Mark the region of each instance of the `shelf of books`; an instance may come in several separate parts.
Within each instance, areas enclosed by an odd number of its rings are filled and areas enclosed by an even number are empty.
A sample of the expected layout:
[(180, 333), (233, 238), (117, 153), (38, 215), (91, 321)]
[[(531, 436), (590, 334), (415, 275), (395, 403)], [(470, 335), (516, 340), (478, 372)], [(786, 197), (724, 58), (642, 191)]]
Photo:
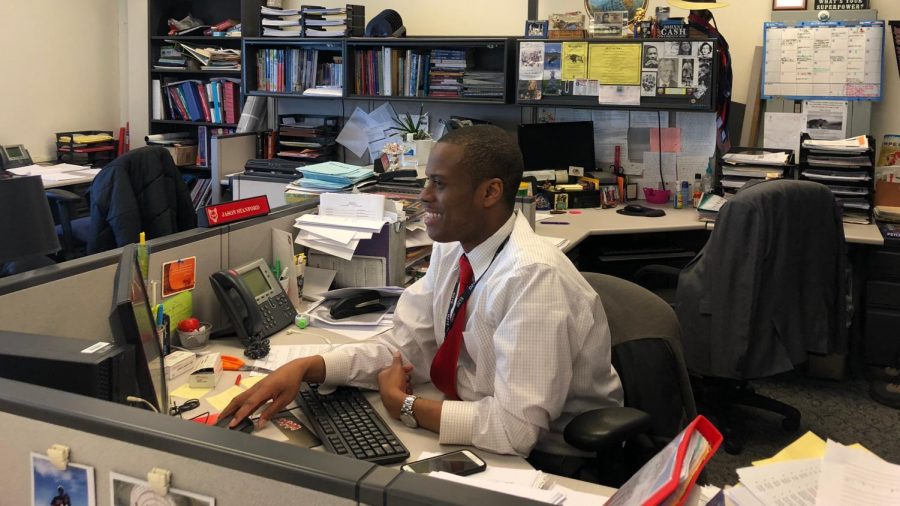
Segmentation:
[(348, 39), (346, 43), (347, 98), (379, 98), (388, 97), (393, 100), (442, 101), (504, 104), (512, 102), (512, 90), (507, 76), (512, 66), (511, 39), (500, 38), (413, 38), (379, 39), (370, 38)]
[(842, 140), (815, 140), (810, 138), (809, 134), (803, 134), (801, 139), (800, 162), (799, 167), (801, 179), (819, 182), (828, 186), (843, 207), (843, 221), (847, 223), (868, 224), (872, 222), (872, 215), (874, 192), (874, 163), (875, 159), (874, 138), (864, 135)]
[(516, 102), (521, 105), (577, 107), (607, 107), (619, 109), (666, 109), (710, 111), (715, 109), (715, 90), (718, 68), (714, 56), (718, 42), (715, 38), (695, 39), (650, 39), (592, 38), (571, 40), (541, 39), (520, 39), (516, 41)]
[(342, 40), (253, 38), (243, 40), (244, 64), (243, 73), (244, 95), (253, 95), (283, 97), (328, 98), (341, 98), (343, 94), (344, 66), (343, 62), (344, 52)]

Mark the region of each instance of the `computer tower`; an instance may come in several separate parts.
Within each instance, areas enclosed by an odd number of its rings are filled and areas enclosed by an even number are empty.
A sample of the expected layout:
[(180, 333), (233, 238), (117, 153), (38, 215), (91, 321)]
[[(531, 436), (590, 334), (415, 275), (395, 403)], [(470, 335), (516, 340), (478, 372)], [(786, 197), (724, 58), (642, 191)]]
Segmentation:
[(108, 343), (94, 343), (80, 339), (0, 330), (0, 377), (57, 389), (120, 403), (126, 403), (125, 396), (136, 395), (135, 357), (133, 346)]

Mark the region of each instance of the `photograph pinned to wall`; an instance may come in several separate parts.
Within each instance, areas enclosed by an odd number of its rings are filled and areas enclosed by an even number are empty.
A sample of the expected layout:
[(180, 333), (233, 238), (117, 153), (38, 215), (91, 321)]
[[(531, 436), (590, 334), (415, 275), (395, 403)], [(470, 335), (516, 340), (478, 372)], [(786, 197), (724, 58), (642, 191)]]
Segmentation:
[(657, 86), (660, 88), (680, 88), (680, 62), (678, 58), (662, 58), (659, 64), (657, 80)]
[(656, 96), (657, 80), (657, 73), (652, 71), (643, 71), (641, 79), (641, 96), (646, 96), (651, 97)]
[(691, 56), (695, 55), (694, 50), (695, 45), (689, 41), (680, 41), (678, 49), (678, 56)]
[(664, 51), (663, 56), (668, 57), (676, 57), (680, 55), (681, 46), (679, 41), (666, 41), (664, 47)]
[(63, 506), (73, 504), (92, 506), (96, 504), (95, 498), (94, 471), (93, 467), (76, 464), (70, 462), (64, 470), (60, 470), (53, 465), (47, 456), (32, 452), (31, 456), (32, 506), (40, 505)]
[(845, 126), (847, 122), (848, 102), (844, 101), (816, 100), (809, 100), (802, 103), (802, 109), (805, 116), (805, 130), (813, 140), (838, 140), (846, 138), (845, 131)]
[(574, 82), (573, 95), (580, 96), (598, 96), (599, 92), (599, 83), (597, 80), (585, 79), (576, 79)]
[(524, 38), (546, 38), (548, 35), (549, 20), (527, 20), (525, 25)]
[(713, 49), (712, 43), (708, 42), (700, 42), (698, 45), (697, 56), (702, 59), (712, 59)]
[(657, 69), (659, 65), (659, 59), (664, 50), (663, 43), (644, 43), (643, 45), (642, 68), (647, 69)]
[(527, 81), (521, 80), (518, 83), (518, 96), (519, 100), (540, 100), (542, 96), (542, 81), (538, 80)]
[(518, 96), (520, 100), (541, 100), (541, 83), (544, 73), (544, 52), (545, 44), (542, 42), (522, 42), (520, 45), (519, 60), (519, 69)]
[(696, 62), (694, 58), (681, 58), (681, 86), (687, 88), (692, 88), (696, 86)]
[(541, 92), (542, 96), (556, 96), (562, 94), (562, 82), (560, 79), (560, 70), (544, 70), (543, 79), (541, 82)]
[(110, 505), (115, 506), (128, 506), (142, 504), (169, 504), (181, 506), (215, 506), (215, 498), (177, 489), (171, 488), (166, 496), (160, 496), (153, 491), (147, 481), (142, 480), (110, 471)]
[(594, 12), (590, 30), (592, 37), (621, 37), (623, 29), (628, 19), (626, 11), (606, 11), (604, 12)]
[(544, 63), (542, 79), (542, 95), (562, 95), (561, 71), (562, 63), (562, 43), (556, 42), (554, 43), (546, 43), (544, 49)]
[(697, 82), (696, 87), (693, 93), (693, 97), (696, 99), (702, 99), (707, 93), (711, 85), (711, 60), (703, 60), (699, 60), (697, 75)]

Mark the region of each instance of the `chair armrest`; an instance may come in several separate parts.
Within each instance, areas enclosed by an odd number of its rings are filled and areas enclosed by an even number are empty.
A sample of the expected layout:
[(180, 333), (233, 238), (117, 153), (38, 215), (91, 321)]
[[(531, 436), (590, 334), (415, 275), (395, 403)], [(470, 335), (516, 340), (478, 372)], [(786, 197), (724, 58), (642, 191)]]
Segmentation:
[(651, 416), (643, 411), (627, 407), (613, 407), (588, 411), (573, 418), (566, 426), (564, 432), (564, 438), (567, 443), (580, 450), (597, 452), (614, 445), (618, 445), (625, 441), (648, 431), (651, 427)]
[(681, 269), (668, 265), (652, 264), (641, 267), (634, 272), (634, 282), (641, 286), (650, 289), (666, 286), (672, 287), (677, 286), (679, 276)]
[(58, 189), (49, 189), (45, 191), (46, 197), (53, 202), (77, 202), (82, 200), (82, 197), (72, 192), (66, 190)]

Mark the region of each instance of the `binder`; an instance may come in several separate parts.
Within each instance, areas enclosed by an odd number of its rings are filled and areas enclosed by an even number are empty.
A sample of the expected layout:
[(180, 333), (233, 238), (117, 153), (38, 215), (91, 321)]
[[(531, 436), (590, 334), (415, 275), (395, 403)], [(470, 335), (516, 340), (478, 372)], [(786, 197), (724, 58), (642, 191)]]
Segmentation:
[(682, 505), (701, 471), (720, 445), (723, 439), (721, 433), (703, 416), (699, 415), (677, 436), (662, 450), (629, 479), (607, 502), (606, 506), (631, 505), (655, 506), (662, 504)]

